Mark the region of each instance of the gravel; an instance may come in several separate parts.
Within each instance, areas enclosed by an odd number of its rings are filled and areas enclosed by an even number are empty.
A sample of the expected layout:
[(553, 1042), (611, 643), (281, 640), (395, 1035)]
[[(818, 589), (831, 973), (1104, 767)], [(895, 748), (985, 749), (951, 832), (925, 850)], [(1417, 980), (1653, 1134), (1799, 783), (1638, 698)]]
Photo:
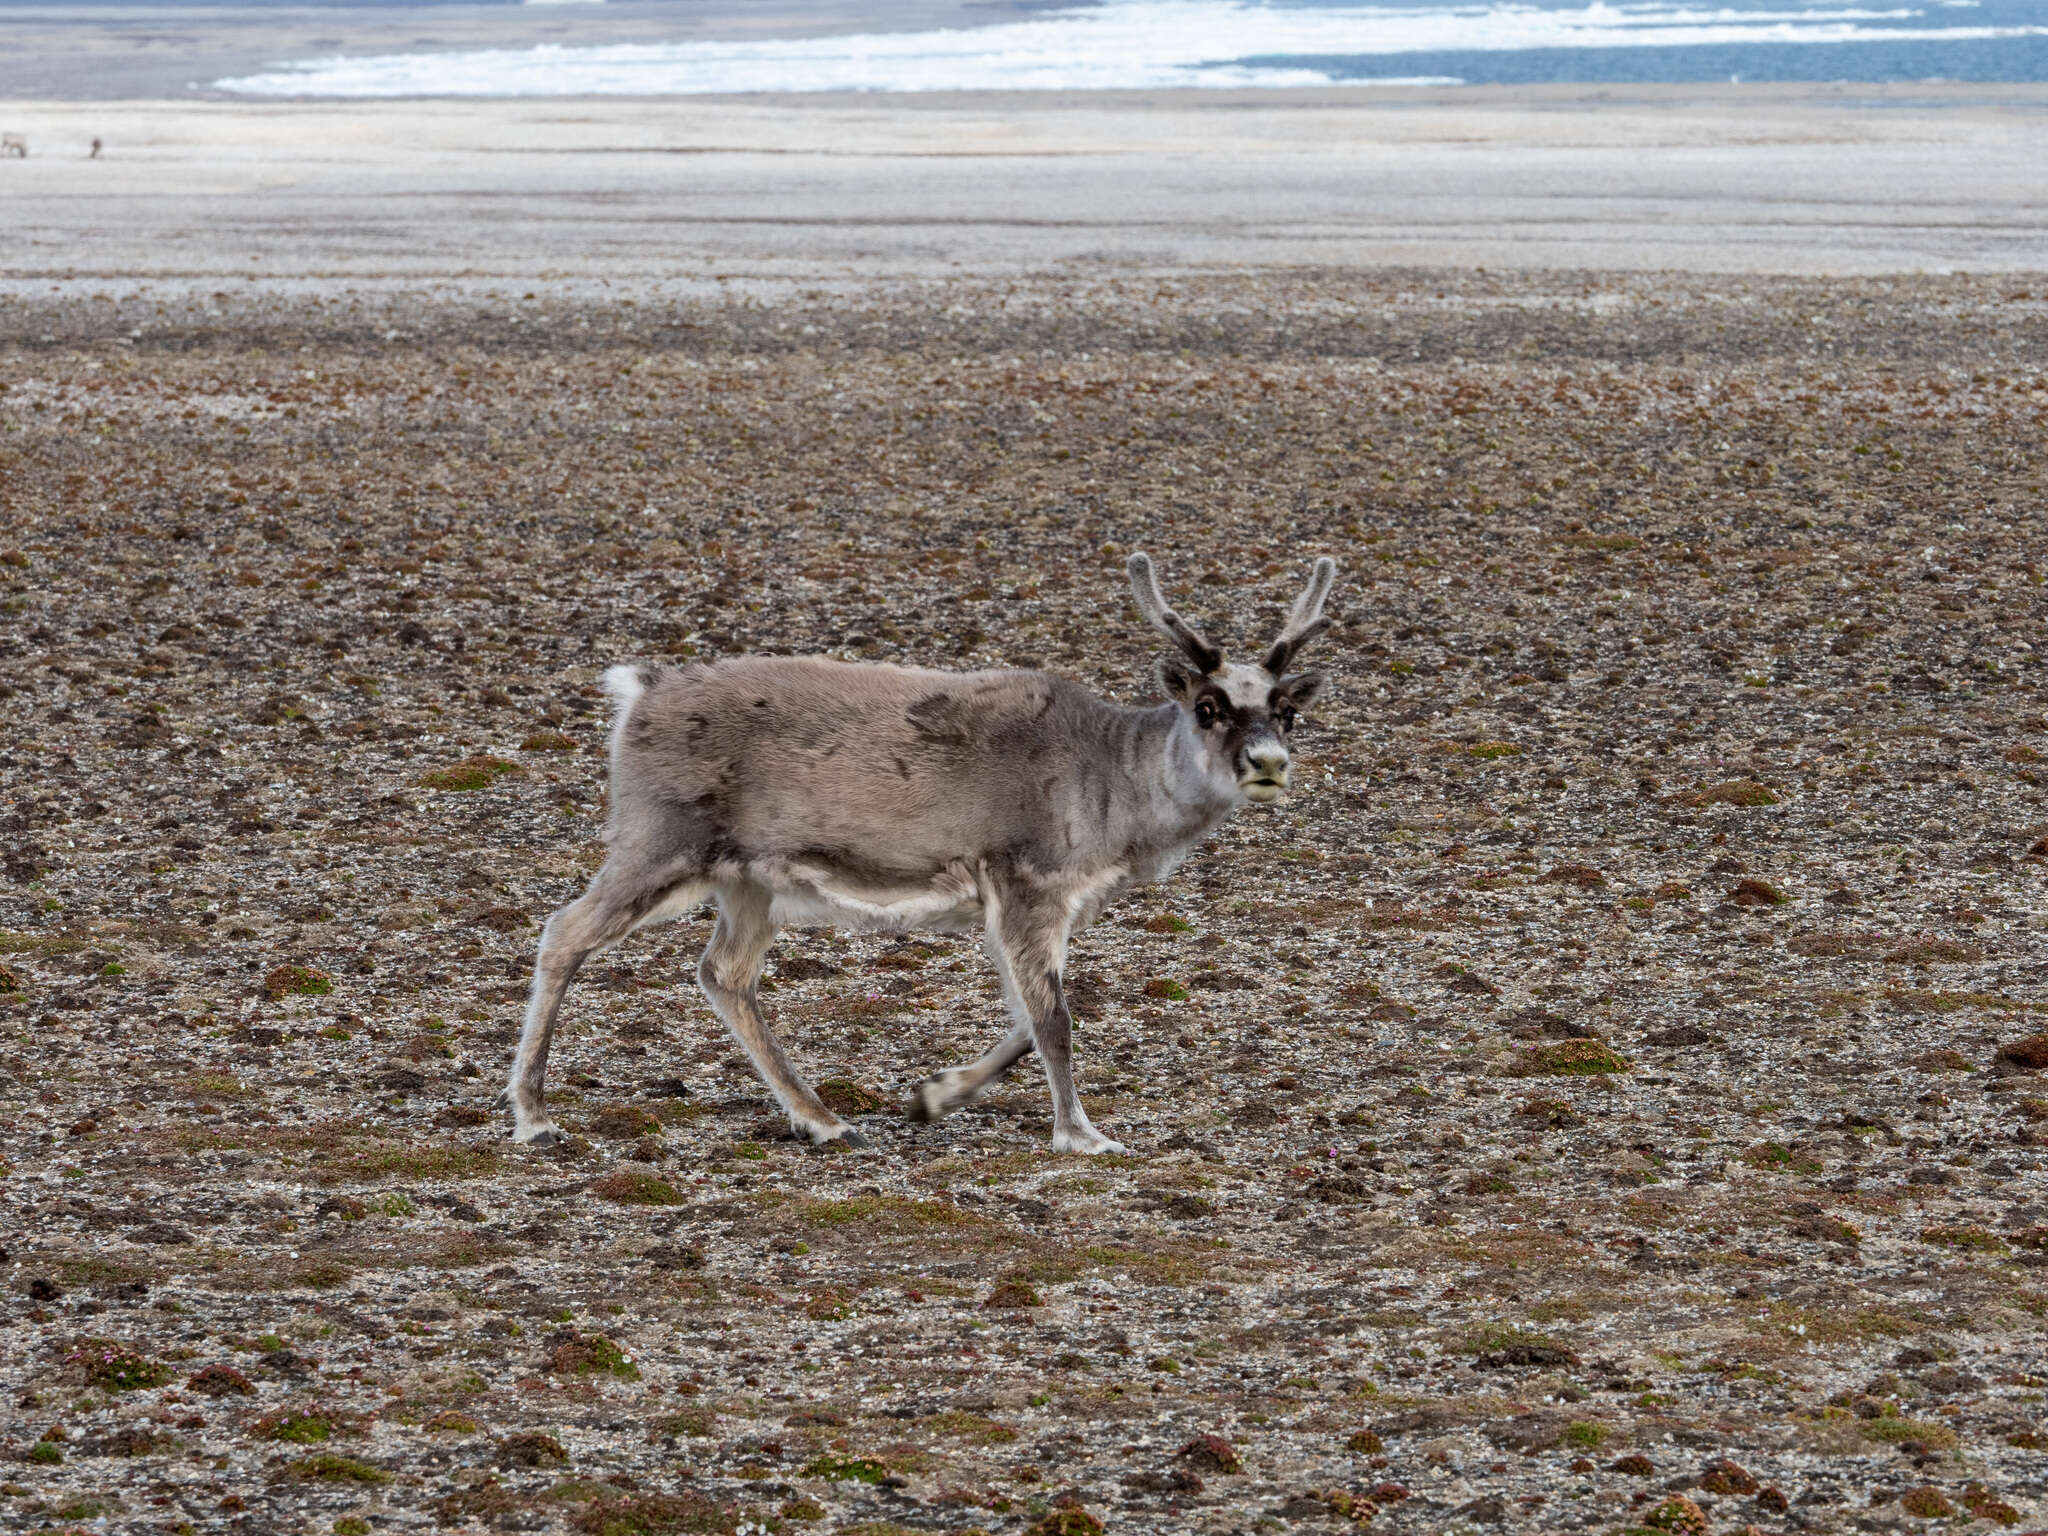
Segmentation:
[[(0, 311), (0, 1408), (6, 1522), (103, 1530), (1032, 1531), (1468, 1530), (1884, 1530), (1949, 1516), (2042, 1523), (2048, 1236), (2042, 532), (2048, 290), (1970, 277), (1854, 282), (1312, 273), (863, 288), (763, 305), (434, 294), (14, 296)], [(692, 985), (702, 917), (634, 937), (573, 987), (550, 1081), (566, 1147), (514, 1149), (496, 1109), (538, 927), (599, 862), (605, 665), (775, 650), (948, 665), (1043, 665), (1138, 701), (1152, 652), (1119, 571), (1145, 547), (1180, 607), (1242, 648), (1263, 639), (1316, 553), (1340, 560), (1327, 701), (1301, 735), (1297, 793), (1257, 810), (1077, 941), (1070, 968), (1084, 1096), (1128, 1158), (1053, 1157), (1044, 1089), (1027, 1070), (935, 1128), (902, 1119), (908, 1087), (1000, 1031), (994, 978), (965, 941), (788, 933), (769, 974), (784, 1039), (875, 1144), (821, 1155), (794, 1144)]]

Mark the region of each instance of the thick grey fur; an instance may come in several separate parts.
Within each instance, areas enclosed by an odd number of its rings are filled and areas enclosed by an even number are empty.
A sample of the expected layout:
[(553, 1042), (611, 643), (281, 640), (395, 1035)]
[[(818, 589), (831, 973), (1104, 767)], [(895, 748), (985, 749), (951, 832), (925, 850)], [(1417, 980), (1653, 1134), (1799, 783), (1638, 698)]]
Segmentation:
[[(1320, 688), (1321, 677), (1229, 664), (1162, 602), (1148, 559), (1134, 554), (1129, 571), (1141, 611), (1177, 648), (1160, 666), (1169, 703), (1136, 709), (1097, 699), (1067, 679), (1031, 670), (955, 673), (818, 658), (745, 657), (679, 669), (615, 666), (604, 678), (619, 707), (611, 739), (609, 857), (582, 896), (553, 914), (544, 928), (520, 1045), (507, 1090), (518, 1142), (557, 1140), (542, 1093), (552, 1032), (565, 990), (586, 959), (644, 925), (681, 916), (711, 898), (720, 914), (697, 975), (705, 993), (799, 1133), (816, 1143), (860, 1141), (792, 1066), (759, 1007), (757, 981), (778, 927), (828, 925), (869, 930), (982, 931), (1014, 1022), (1004, 1039), (975, 1062), (930, 1077), (912, 1097), (912, 1118), (934, 1121), (971, 1099), (1033, 1048), (1040, 1054), (1053, 1100), (1053, 1148), (1092, 1154), (1122, 1149), (1092, 1126), (1072, 1084), (1071, 1021), (1061, 986), (1069, 938), (1127, 888), (1160, 879), (1239, 805), (1277, 800), (1289, 781), (1288, 729)], [(1269, 654), (1288, 658), (1317, 630), (1335, 566), (1322, 559)]]

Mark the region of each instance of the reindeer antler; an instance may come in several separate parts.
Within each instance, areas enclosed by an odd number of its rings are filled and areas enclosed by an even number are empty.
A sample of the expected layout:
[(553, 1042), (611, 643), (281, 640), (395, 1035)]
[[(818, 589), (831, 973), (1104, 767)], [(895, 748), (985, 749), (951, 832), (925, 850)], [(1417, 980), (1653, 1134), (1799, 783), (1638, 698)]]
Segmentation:
[(1275, 676), (1281, 675), (1290, 664), (1296, 652), (1327, 629), (1331, 622), (1322, 611), (1332, 587), (1336, 570), (1334, 560), (1325, 555), (1317, 559), (1307, 586), (1294, 602), (1285, 627), (1270, 647), (1263, 664), (1266, 671)]
[(1214, 672), (1222, 665), (1223, 652), (1199, 634), (1164, 602), (1150, 557), (1142, 552), (1135, 552), (1128, 558), (1127, 567), (1138, 606), (1149, 623), (1169, 639), (1205, 676)]

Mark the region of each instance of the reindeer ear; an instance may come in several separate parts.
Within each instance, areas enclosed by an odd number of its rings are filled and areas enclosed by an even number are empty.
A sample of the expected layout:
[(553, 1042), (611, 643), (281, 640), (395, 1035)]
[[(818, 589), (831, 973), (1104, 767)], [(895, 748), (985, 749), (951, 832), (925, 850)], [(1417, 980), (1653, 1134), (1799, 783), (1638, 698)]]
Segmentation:
[(1185, 705), (1190, 704), (1200, 689), (1203, 677), (1188, 661), (1179, 655), (1167, 654), (1159, 657), (1155, 663), (1154, 675), (1161, 692), (1172, 701)]
[(1325, 674), (1318, 672), (1304, 672), (1290, 675), (1281, 679), (1276, 688), (1276, 696), (1302, 711), (1307, 711), (1323, 690), (1326, 680)]

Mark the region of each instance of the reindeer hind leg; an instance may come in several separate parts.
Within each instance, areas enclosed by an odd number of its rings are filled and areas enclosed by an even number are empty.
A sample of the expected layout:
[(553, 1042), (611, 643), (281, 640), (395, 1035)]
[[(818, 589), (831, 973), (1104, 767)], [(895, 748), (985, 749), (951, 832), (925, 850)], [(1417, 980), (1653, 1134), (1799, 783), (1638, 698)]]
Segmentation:
[(817, 1146), (835, 1142), (859, 1148), (868, 1141), (827, 1107), (790, 1061), (759, 1007), (758, 983), (763, 961), (776, 930), (770, 914), (772, 897), (765, 887), (747, 883), (721, 888), (718, 895), (720, 914), (712, 939), (699, 965), (699, 984), (760, 1077), (785, 1112), (794, 1131)]
[(608, 864), (579, 898), (555, 912), (543, 927), (522, 1032), (509, 1081), (500, 1101), (513, 1109), (515, 1142), (546, 1145), (562, 1139), (547, 1113), (542, 1089), (555, 1025), (567, 986), (590, 956), (619, 942), (657, 908), (674, 910), (702, 885), (689, 879), (646, 882), (623, 875)]

